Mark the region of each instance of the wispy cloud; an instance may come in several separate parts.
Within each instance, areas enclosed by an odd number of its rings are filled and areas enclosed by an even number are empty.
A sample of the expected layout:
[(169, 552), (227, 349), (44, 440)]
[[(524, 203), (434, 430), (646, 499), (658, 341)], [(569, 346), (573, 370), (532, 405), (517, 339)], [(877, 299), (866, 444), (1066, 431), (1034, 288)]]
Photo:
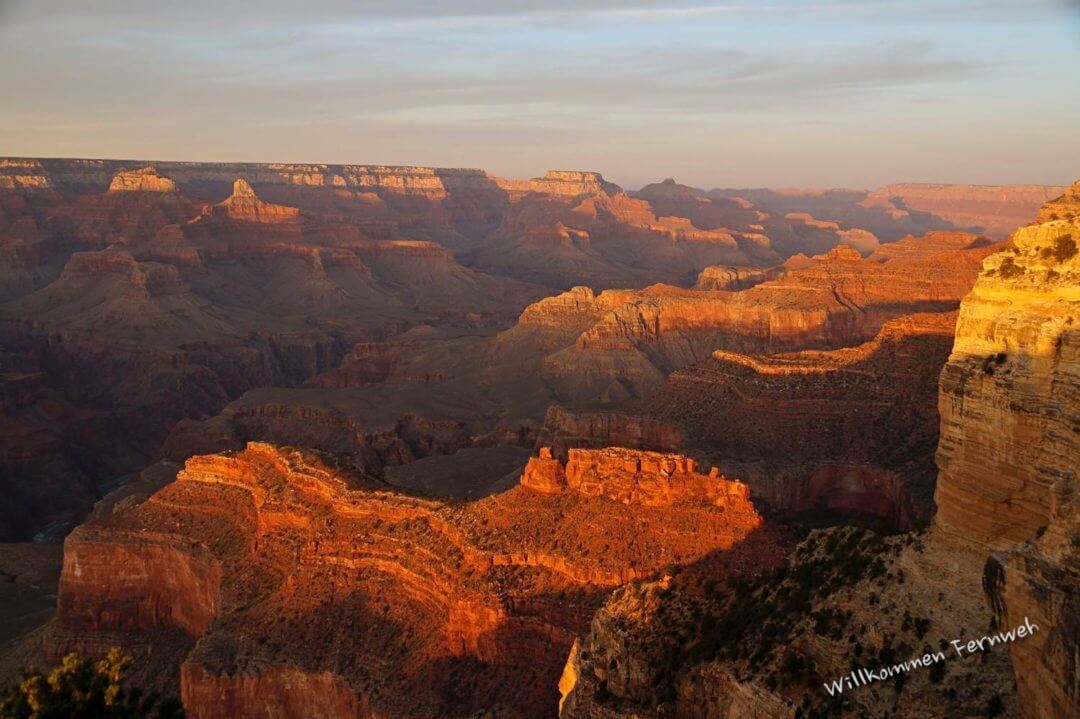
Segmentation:
[[(662, 164), (676, 162), (703, 174), (740, 156), (753, 171), (791, 161), (809, 174), (818, 152), (830, 152), (824, 168), (832, 173), (847, 156), (852, 174), (835, 181), (857, 185), (856, 177), (919, 161), (938, 166), (942, 149), (903, 145), (904, 137), (937, 138), (945, 127), (975, 127), (950, 141), (987, 167), (1008, 140), (1015, 148), (1009, 157), (1063, 157), (1062, 148), (1080, 148), (1070, 126), (1080, 119), (1080, 98), (1061, 91), (1051, 78), (1080, 57), (1075, 3), (1052, 0), (575, 0), (347, 1), (312, 2), (191, 0), (172, 4), (113, 0), (0, 0), (0, 65), (17, 70), (0, 74), (1, 154), (56, 154), (66, 148), (91, 148), (83, 154), (133, 155), (141, 148), (175, 148), (180, 156), (261, 159), (318, 159), (487, 165), (505, 171), (536, 162), (656, 166), (656, 175), (671, 174)], [(876, 128), (896, 125), (901, 117), (905, 125), (883, 142)], [(1052, 112), (1022, 114), (1010, 109), (1052, 104)], [(696, 184), (722, 184), (719, 178), (697, 176)]]

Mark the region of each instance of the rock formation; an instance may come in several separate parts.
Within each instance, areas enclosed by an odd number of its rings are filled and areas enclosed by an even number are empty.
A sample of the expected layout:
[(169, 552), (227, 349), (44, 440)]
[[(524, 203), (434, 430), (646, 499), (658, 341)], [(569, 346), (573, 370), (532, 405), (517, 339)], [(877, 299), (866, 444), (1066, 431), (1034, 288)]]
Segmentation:
[(140, 169), (118, 172), (113, 178), (108, 188), (108, 192), (122, 192), (126, 191), (143, 192), (179, 192), (178, 187), (174, 181), (159, 174), (153, 166), (148, 166)]
[[(1077, 302), (1075, 223), (1070, 220), (1050, 219), (1017, 231), (1005, 249), (986, 258), (984, 270), (959, 310), (954, 347), (940, 379), (941, 438), (938, 447), (937, 515), (929, 532), (885, 539), (845, 528), (814, 533), (768, 578), (698, 591), (694, 570), (684, 570), (675, 582), (634, 585), (614, 594), (569, 654), (561, 685), (563, 718), (633, 716), (661, 710), (675, 716), (697, 716), (703, 705), (722, 716), (871, 715), (911, 716), (989, 714), (1028, 717), (1071, 717), (1077, 713), (1080, 694), (1076, 659), (1080, 636), (1075, 596), (1080, 582), (1080, 526), (1077, 522), (1076, 431), (1069, 423), (1077, 405), (1076, 345), (1072, 332)], [(801, 376), (812, 352), (768, 359), (727, 356), (756, 375)], [(875, 672), (911, 657), (922, 663), (883, 682), (858, 674), (841, 692), (835, 682), (859, 667)], [(1011, 630), (1005, 647), (983, 648), (980, 656), (949, 654), (956, 643), (969, 648)], [(1053, 204), (1058, 219), (1072, 206), (1067, 195)], [(1014, 631), (1026, 623), (1038, 627), (1032, 634)]]
[(771, 279), (775, 279), (781, 273), (775, 268), (730, 267), (714, 265), (705, 268), (700, 272), (693, 288), (699, 290), (739, 291), (744, 290)]
[(9, 190), (46, 190), (52, 187), (51, 182), (40, 162), (32, 159), (14, 158), (0, 158), (0, 189)]
[(598, 450), (570, 449), (565, 465), (552, 455), (551, 447), (540, 448), (539, 456), (529, 460), (521, 480), (522, 486), (544, 494), (559, 494), (569, 491), (588, 497), (604, 497), (630, 505), (650, 507), (664, 507), (679, 503), (700, 502), (714, 504), (734, 513), (753, 514), (753, 508), (749, 501), (749, 492), (745, 484), (726, 480), (714, 467), (707, 475), (695, 472), (695, 461), (685, 457), (617, 448), (607, 448)]
[[(925, 537), (885, 537), (853, 527), (812, 532), (779, 566), (748, 579), (719, 583), (709, 570), (691, 566), (659, 581), (632, 583), (614, 592), (570, 651), (560, 686), (562, 719), (610, 719), (649, 716), (703, 717), (892, 716), (904, 718), (981, 715), (992, 705), (1003, 717), (1016, 714), (1016, 702), (1010, 691), (1010, 665), (1004, 650), (964, 659), (949, 656), (951, 639), (983, 636), (990, 615), (969, 583), (978, 581), (978, 563), (960, 562)], [(887, 668), (929, 655), (934, 661), (880, 680), (851, 685), (830, 693), (825, 686), (861, 669), (884, 675)]]
[(249, 183), (245, 179), (241, 178), (235, 181), (231, 196), (222, 202), (209, 208), (208, 212), (212, 215), (223, 215), (231, 219), (251, 222), (268, 223), (284, 222), (296, 219), (299, 215), (299, 209), (262, 202), (256, 195)]
[[(985, 247), (898, 257), (882, 262), (864, 258), (848, 247), (838, 247), (827, 255), (806, 263), (794, 262), (774, 279), (739, 292), (685, 290), (660, 285), (639, 291), (607, 291), (595, 296), (589, 309), (587, 297), (575, 289), (575, 311), (567, 315), (564, 337), (579, 331), (573, 345), (548, 356), (544, 370), (559, 399), (594, 397), (610, 400), (648, 394), (673, 370), (708, 358), (715, 349), (756, 352), (849, 346), (870, 340), (889, 319), (911, 312), (952, 310), (971, 286), (983, 259), (992, 249)], [(542, 303), (522, 314), (522, 325), (555, 306)], [(553, 338), (556, 320), (547, 320), (545, 333)], [(598, 318), (585, 330), (579, 328), (591, 317)]]
[(1060, 194), (1065, 188), (1053, 186), (1033, 185), (989, 186), (924, 184), (911, 183), (886, 185), (868, 194), (860, 204), (866, 207), (881, 207), (899, 212), (924, 213), (949, 221), (957, 228), (972, 229), (998, 237), (1006, 236), (1019, 226), (1027, 223), (1044, 203)]
[(690, 448), (751, 482), (757, 496), (771, 508), (795, 514), (814, 513), (841, 515), (849, 519), (876, 517), (900, 528), (926, 523), (933, 513), (934, 453), (938, 436), (938, 377), (951, 349), (956, 313), (910, 315), (887, 322), (875, 338), (857, 347), (756, 356), (717, 350), (710, 360), (673, 373), (659, 390), (623, 412), (639, 409), (649, 418), (677, 428)]
[(1080, 588), (1080, 531), (1077, 508), (1079, 440), (1075, 419), (1080, 400), (1080, 340), (1075, 324), (1080, 315), (1080, 224), (1077, 220), (1078, 197), (1072, 190), (1043, 209), (1039, 223), (1016, 231), (1007, 249), (989, 258), (974, 288), (961, 305), (955, 347), (941, 379), (942, 439), (938, 450), (937, 529), (953, 543), (973, 552), (999, 550), (988, 559), (983, 583), (999, 626), (1007, 629), (1027, 618), (1041, 629), (1030, 638), (1009, 645), (1022, 717), (1068, 717), (1080, 712), (1080, 672), (1076, 671), (1080, 639), (1080, 612), (1075, 599)]
[(1071, 417), (1077, 403), (1076, 388), (1080, 383), (1080, 333), (1073, 327), (1080, 315), (1080, 254), (1077, 250), (1080, 222), (1059, 220), (1018, 229), (1006, 250), (989, 257), (971, 293), (962, 301), (953, 352), (942, 375), (940, 409), (943, 423), (937, 461), (941, 470), (937, 488), (937, 526), (960, 540), (997, 550), (1030, 538), (1049, 521), (1054, 483), (1074, 480), (1080, 444)]
[(1062, 195), (1046, 203), (1041, 209), (1037, 218), (1037, 222), (1042, 223), (1060, 220), (1067, 221), (1075, 221), (1080, 210), (1080, 180), (1070, 187), (1065, 189)]
[[(254, 716), (293, 711), (305, 701), (305, 713), (318, 716), (469, 716), (482, 707), (498, 716), (550, 716), (556, 708), (556, 681), (573, 638), (611, 587), (675, 563), (703, 560), (716, 553), (731, 571), (744, 571), (765, 559), (746, 538), (762, 528), (743, 485), (695, 472), (685, 458), (620, 450), (575, 453), (563, 474), (583, 479), (577, 486), (539, 492), (526, 485), (468, 505), (448, 505), (387, 492), (385, 485), (339, 470), (312, 454), (253, 442), (239, 453), (193, 457), (173, 483), (147, 500), (80, 527), (67, 539), (59, 605), (59, 637), (76, 647), (117, 631), (152, 643), (156, 632), (176, 631), (199, 639), (180, 667), (180, 687), (187, 710), (194, 717)], [(679, 501), (657, 506), (655, 493), (626, 495), (629, 463), (638, 488), (669, 486)], [(608, 485), (621, 502), (583, 488)], [(117, 562), (139, 571), (115, 572)]]

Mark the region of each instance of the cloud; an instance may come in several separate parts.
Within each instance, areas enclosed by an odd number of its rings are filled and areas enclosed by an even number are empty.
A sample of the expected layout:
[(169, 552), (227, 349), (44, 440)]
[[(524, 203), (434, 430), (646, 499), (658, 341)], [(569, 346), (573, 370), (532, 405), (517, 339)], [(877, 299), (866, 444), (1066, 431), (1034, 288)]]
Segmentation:
[[(182, 3), (52, 0), (0, 0), (0, 65), (19, 70), (0, 74), (2, 153), (136, 155), (183, 157), (441, 163), (505, 167), (510, 161), (594, 165), (671, 162), (673, 156), (702, 174), (738, 153), (752, 170), (754, 157), (773, 156), (817, 162), (824, 153), (843, 154), (845, 143), (865, 148), (848, 166), (862, 168), (868, 147), (895, 155), (896, 163), (918, 160), (917, 147), (892, 144), (902, 135), (929, 136), (942, 127), (980, 127), (984, 154), (998, 153), (1002, 108), (1036, 106), (1054, 97), (1055, 110), (1008, 117), (1012, 141), (1059, 155), (1077, 143), (1073, 135), (1037, 126), (1040, 117), (1080, 120), (1080, 99), (1062, 92), (1053, 79), (1078, 56), (1061, 3), (1050, 0), (854, 0), (826, 2), (799, 0), (512, 0), (311, 2), (301, 8), (283, 0), (232, 2), (193, 0)], [(926, 149), (923, 162), (933, 166), (940, 155)], [(878, 128), (891, 125), (890, 142), (882, 142)], [(974, 145), (974, 132), (954, 141)], [(669, 174), (644, 168), (639, 177)], [(698, 185), (722, 181), (698, 175)]]

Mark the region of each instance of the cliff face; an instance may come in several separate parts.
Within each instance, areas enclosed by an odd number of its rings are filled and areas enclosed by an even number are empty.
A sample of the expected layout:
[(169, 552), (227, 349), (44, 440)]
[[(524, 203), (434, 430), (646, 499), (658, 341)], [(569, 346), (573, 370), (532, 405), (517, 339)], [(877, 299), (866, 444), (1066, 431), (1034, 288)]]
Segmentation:
[(1007, 249), (989, 258), (976, 284), (961, 306), (953, 352), (941, 377), (941, 438), (937, 458), (941, 470), (937, 487), (937, 526), (959, 540), (990, 549), (1000, 549), (1028, 539), (1049, 521), (1053, 484), (1074, 481), (1080, 446), (1074, 421), (1080, 383), (1080, 334), (1075, 325), (1080, 316), (1080, 255), (1075, 237), (1080, 237), (1080, 222), (1059, 220), (1019, 229)]
[(117, 173), (112, 179), (108, 187), (108, 192), (178, 192), (179, 188), (172, 179), (160, 175), (152, 165), (138, 170), (122, 171)]
[[(674, 563), (700, 561), (719, 553), (733, 568), (762, 561), (758, 545), (743, 541), (764, 530), (743, 485), (695, 472), (685, 458), (623, 450), (579, 451), (565, 468), (545, 453), (533, 463), (555, 463), (563, 485), (535, 489), (536, 464), (524, 475), (521, 487), (473, 503), (450, 505), (391, 493), (380, 483), (337, 469), (312, 454), (253, 442), (239, 453), (191, 458), (175, 482), (143, 502), (130, 504), (78, 528), (67, 540), (59, 613), (60, 629), (67, 642), (85, 646), (117, 634), (152, 645), (158, 632), (179, 631), (199, 640), (180, 668), (180, 689), (188, 712), (195, 717), (290, 715), (303, 705), (305, 714), (324, 717), (469, 716), (481, 707), (506, 716), (549, 716), (555, 711), (557, 677), (573, 639), (612, 587)], [(132, 571), (109, 572), (121, 562)]]
[(716, 265), (704, 268), (699, 274), (693, 289), (703, 290), (739, 291), (744, 290), (771, 279), (775, 279), (781, 273), (776, 269), (737, 267), (728, 267)]
[(999, 626), (1007, 628), (1028, 619), (1040, 628), (1033, 636), (1009, 645), (1022, 717), (1069, 717), (1080, 713), (1080, 675), (1077, 657), (1080, 650), (1080, 608), (1075, 601), (1080, 584), (1080, 528), (1077, 509), (1079, 440), (1076, 423), (1080, 383), (1080, 257), (1078, 251), (1080, 198), (1072, 189), (1042, 210), (1039, 223), (1017, 230), (1006, 250), (989, 258), (971, 294), (962, 303), (955, 347), (941, 379), (942, 440), (938, 452), (939, 473), (937, 528), (954, 543), (978, 552), (997, 550), (985, 564), (984, 589)]
[(1011, 645), (1009, 650), (1016, 679), (1021, 716), (1032, 719), (1044, 717), (1073, 717), (1080, 711), (1080, 551), (1080, 505), (1075, 481), (1056, 484), (1049, 523), (1042, 536), (989, 557), (985, 569), (983, 586), (999, 627), (1010, 628), (1029, 621), (1040, 629), (1032, 635)]
[[(549, 347), (562, 343), (565, 349), (550, 354), (545, 361), (545, 375), (561, 401), (596, 397), (604, 401), (649, 394), (671, 371), (709, 358), (714, 349), (769, 353), (812, 348), (825, 349), (853, 345), (870, 340), (889, 319), (913, 312), (940, 312), (954, 309), (973, 284), (983, 258), (992, 251), (977, 235), (967, 235), (961, 250), (953, 238), (927, 237), (920, 241), (938, 250), (899, 252), (894, 256), (862, 258), (853, 248), (838, 247), (825, 256), (803, 261), (793, 261), (776, 273), (780, 276), (739, 292), (687, 290), (661, 285), (639, 290), (609, 290), (595, 295), (581, 288), (527, 308), (518, 325), (538, 325), (541, 318)], [(577, 333), (573, 346), (566, 346), (566, 339)]]
[(717, 350), (709, 361), (674, 372), (659, 390), (633, 406), (652, 419), (680, 429), (688, 446), (751, 483), (756, 495), (772, 508), (794, 514), (818, 513), (855, 519), (876, 517), (903, 528), (926, 523), (933, 514), (934, 452), (938, 435), (938, 377), (952, 345), (956, 313), (910, 315), (887, 322), (874, 339), (852, 348), (755, 356)]
[(597, 450), (569, 449), (565, 466), (553, 456), (550, 447), (540, 449), (539, 456), (530, 459), (521, 480), (523, 486), (544, 494), (558, 494), (568, 490), (589, 497), (604, 497), (629, 505), (664, 507), (677, 503), (698, 502), (718, 505), (733, 513), (747, 515), (750, 527), (759, 526), (761, 521), (756, 521), (746, 485), (724, 479), (714, 467), (708, 475), (695, 472), (695, 461), (681, 456), (614, 448)]

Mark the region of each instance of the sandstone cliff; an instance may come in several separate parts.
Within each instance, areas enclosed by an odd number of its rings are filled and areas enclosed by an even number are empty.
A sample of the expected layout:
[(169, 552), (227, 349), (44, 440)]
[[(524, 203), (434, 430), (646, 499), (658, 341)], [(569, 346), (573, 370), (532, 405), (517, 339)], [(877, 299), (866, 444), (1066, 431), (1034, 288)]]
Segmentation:
[(1080, 333), (1073, 327), (1080, 314), (1080, 258), (1075, 237), (1080, 237), (1080, 223), (1060, 220), (1023, 228), (1014, 235), (1007, 249), (988, 258), (976, 285), (961, 305), (955, 344), (941, 381), (942, 436), (938, 451), (940, 473), (937, 490), (937, 526), (959, 540), (990, 549), (999, 549), (1030, 538), (1049, 521), (1053, 486), (1057, 482), (1074, 480), (1080, 445), (1073, 421), (1080, 379)]
[(138, 170), (124, 171), (119, 172), (114, 176), (109, 185), (108, 192), (114, 192), (132, 191), (139, 192), (178, 192), (179, 188), (173, 180), (159, 174), (152, 165)]
[(222, 202), (207, 209), (211, 215), (221, 214), (235, 220), (267, 223), (282, 222), (292, 220), (299, 216), (299, 209), (262, 202), (257, 196), (248, 182), (242, 178), (235, 181), (232, 194)]
[[(686, 458), (620, 450), (577, 454), (563, 473), (589, 479), (542, 493), (525, 486), (466, 505), (449, 505), (388, 492), (384, 484), (337, 468), (313, 454), (253, 442), (240, 452), (191, 458), (175, 482), (143, 502), (131, 504), (79, 528), (67, 539), (59, 609), (59, 635), (68, 645), (90, 646), (117, 632), (151, 647), (158, 632), (178, 631), (198, 640), (180, 669), (180, 687), (188, 714), (199, 717), (286, 715), (300, 706), (321, 717), (470, 716), (480, 708), (503, 717), (550, 716), (555, 710), (557, 677), (573, 639), (612, 587), (676, 563), (702, 561), (716, 553), (731, 573), (761, 564), (765, 556), (746, 538), (763, 530), (743, 486), (714, 476), (694, 474)], [(629, 462), (637, 488), (668, 486), (679, 497), (675, 504), (659, 506), (624, 492)], [(584, 486), (609, 487), (617, 502)], [(118, 561), (138, 571), (111, 572)]]
[(999, 626), (1007, 628), (1027, 618), (1040, 627), (1033, 637), (1009, 645), (1022, 717), (1070, 717), (1080, 711), (1080, 674), (1077, 670), (1080, 610), (1075, 601), (1080, 584), (1080, 531), (1077, 524), (1077, 461), (1080, 451), (1075, 415), (1080, 404), (1080, 336), (1074, 326), (1080, 315), (1080, 224), (1076, 220), (1077, 195), (1070, 191), (1044, 208), (1039, 223), (1016, 231), (1007, 249), (989, 258), (971, 294), (962, 302), (955, 346), (941, 380), (942, 439), (938, 449), (937, 529), (954, 544), (976, 554), (998, 549), (987, 562), (983, 585)]

